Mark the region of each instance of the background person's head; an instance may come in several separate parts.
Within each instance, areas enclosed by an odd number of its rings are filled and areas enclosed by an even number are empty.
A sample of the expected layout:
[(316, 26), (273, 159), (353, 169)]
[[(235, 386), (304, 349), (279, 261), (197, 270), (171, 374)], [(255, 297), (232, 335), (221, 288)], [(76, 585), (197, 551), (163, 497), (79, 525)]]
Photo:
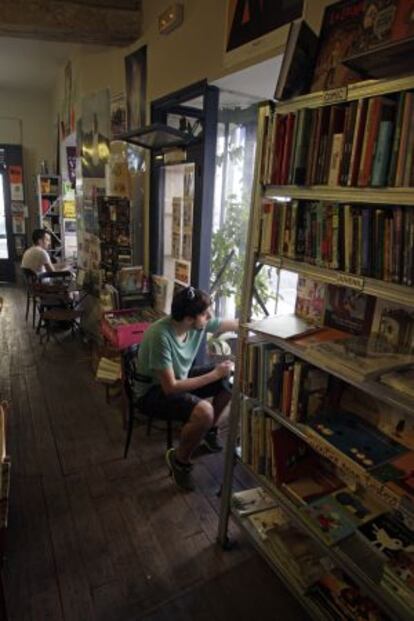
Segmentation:
[(173, 319), (178, 322), (186, 322), (189, 328), (203, 329), (212, 316), (211, 307), (211, 299), (208, 293), (200, 289), (196, 289), (192, 287), (188, 287), (178, 292), (174, 297), (171, 308), (171, 315)]
[(50, 234), (44, 229), (35, 229), (32, 234), (32, 240), (34, 245), (42, 248), (47, 249), (50, 247), (50, 241), (51, 243)]

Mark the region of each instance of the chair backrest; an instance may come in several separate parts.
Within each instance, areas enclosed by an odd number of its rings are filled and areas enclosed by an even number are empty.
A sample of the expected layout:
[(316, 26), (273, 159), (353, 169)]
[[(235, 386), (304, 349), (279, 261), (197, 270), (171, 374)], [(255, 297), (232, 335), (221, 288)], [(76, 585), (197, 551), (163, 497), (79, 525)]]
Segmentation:
[(124, 386), (127, 397), (132, 400), (133, 398), (133, 387), (136, 377), (137, 373), (136, 364), (137, 355), (139, 347), (138, 345), (133, 345), (128, 348), (122, 352), (122, 358), (123, 374)]
[(29, 268), (21, 267), (21, 270), (24, 277), (25, 282), (27, 286), (33, 285), (37, 280), (37, 274)]

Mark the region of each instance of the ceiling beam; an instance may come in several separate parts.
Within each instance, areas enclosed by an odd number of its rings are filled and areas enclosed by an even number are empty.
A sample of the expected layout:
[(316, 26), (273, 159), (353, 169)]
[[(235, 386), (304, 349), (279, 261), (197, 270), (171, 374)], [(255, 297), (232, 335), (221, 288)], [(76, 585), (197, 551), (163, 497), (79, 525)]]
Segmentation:
[(141, 2), (137, 0), (0, 0), (0, 36), (15, 37), (99, 45), (128, 46), (140, 37), (142, 23)]

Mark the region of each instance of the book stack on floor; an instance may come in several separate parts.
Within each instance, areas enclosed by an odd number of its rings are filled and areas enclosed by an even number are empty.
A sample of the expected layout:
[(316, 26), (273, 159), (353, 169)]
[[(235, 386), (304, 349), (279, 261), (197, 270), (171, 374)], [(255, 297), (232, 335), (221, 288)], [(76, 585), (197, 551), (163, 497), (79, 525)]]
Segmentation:
[(120, 358), (116, 359), (110, 359), (105, 357), (101, 357), (99, 361), (96, 373), (96, 380), (103, 382), (113, 383), (121, 379), (122, 375), (122, 371), (121, 362)]

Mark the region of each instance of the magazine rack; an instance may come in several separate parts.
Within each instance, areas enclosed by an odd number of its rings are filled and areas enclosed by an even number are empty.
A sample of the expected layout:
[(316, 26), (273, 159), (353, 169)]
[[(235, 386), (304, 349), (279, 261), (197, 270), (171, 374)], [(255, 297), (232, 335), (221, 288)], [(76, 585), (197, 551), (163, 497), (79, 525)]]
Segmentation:
[(357, 378), (327, 363), (314, 359), (311, 350), (256, 328), (250, 321), (255, 276), (260, 265), (286, 269), (311, 278), (322, 283), (342, 285), (374, 296), (378, 298), (414, 308), (414, 287), (308, 263), (283, 256), (261, 252), (263, 203), (288, 199), (323, 201), (335, 201), (340, 207), (353, 202), (361, 205), (414, 206), (413, 187), (364, 187), (320, 185), (271, 185), (272, 159), (277, 134), (272, 128), (276, 114), (286, 114), (306, 108), (310, 109), (407, 91), (414, 88), (414, 77), (363, 82), (332, 92), (308, 94), (277, 105), (276, 111), (271, 103), (259, 106), (258, 133), (254, 188), (246, 254), (240, 328), (221, 505), (218, 541), (223, 547), (229, 546), (228, 525), (230, 516), (245, 531), (256, 548), (288, 587), (299, 599), (312, 618), (321, 619), (330, 618), (309, 594), (299, 590), (287, 567), (270, 556), (263, 541), (252, 531), (251, 524), (239, 515), (232, 504), (232, 483), (235, 464), (247, 469), (260, 485), (268, 491), (300, 530), (309, 535), (332, 562), (348, 574), (379, 608), (393, 619), (407, 620), (412, 618), (412, 608), (398, 592), (384, 587), (382, 583), (384, 566), (375, 554), (369, 563), (365, 562), (370, 553), (361, 537), (346, 539), (335, 545), (329, 545), (311, 529), (298, 506), (271, 477), (260, 474), (243, 461), (242, 450), (239, 446), (241, 411), (245, 403), (251, 401), (252, 408), (259, 409), (274, 421), (332, 463), (350, 481), (366, 490), (370, 490), (389, 509), (396, 509), (411, 521), (414, 515), (414, 498), (407, 495), (397, 497), (371, 476), (366, 469), (357, 467), (347, 456), (330, 443), (312, 433), (308, 425), (296, 422), (264, 404), (260, 399), (247, 396), (244, 387), (248, 338), (253, 333), (259, 334), (271, 343), (300, 360), (322, 370), (367, 394), (408, 418), (414, 414), (414, 401), (409, 396), (375, 380)]

